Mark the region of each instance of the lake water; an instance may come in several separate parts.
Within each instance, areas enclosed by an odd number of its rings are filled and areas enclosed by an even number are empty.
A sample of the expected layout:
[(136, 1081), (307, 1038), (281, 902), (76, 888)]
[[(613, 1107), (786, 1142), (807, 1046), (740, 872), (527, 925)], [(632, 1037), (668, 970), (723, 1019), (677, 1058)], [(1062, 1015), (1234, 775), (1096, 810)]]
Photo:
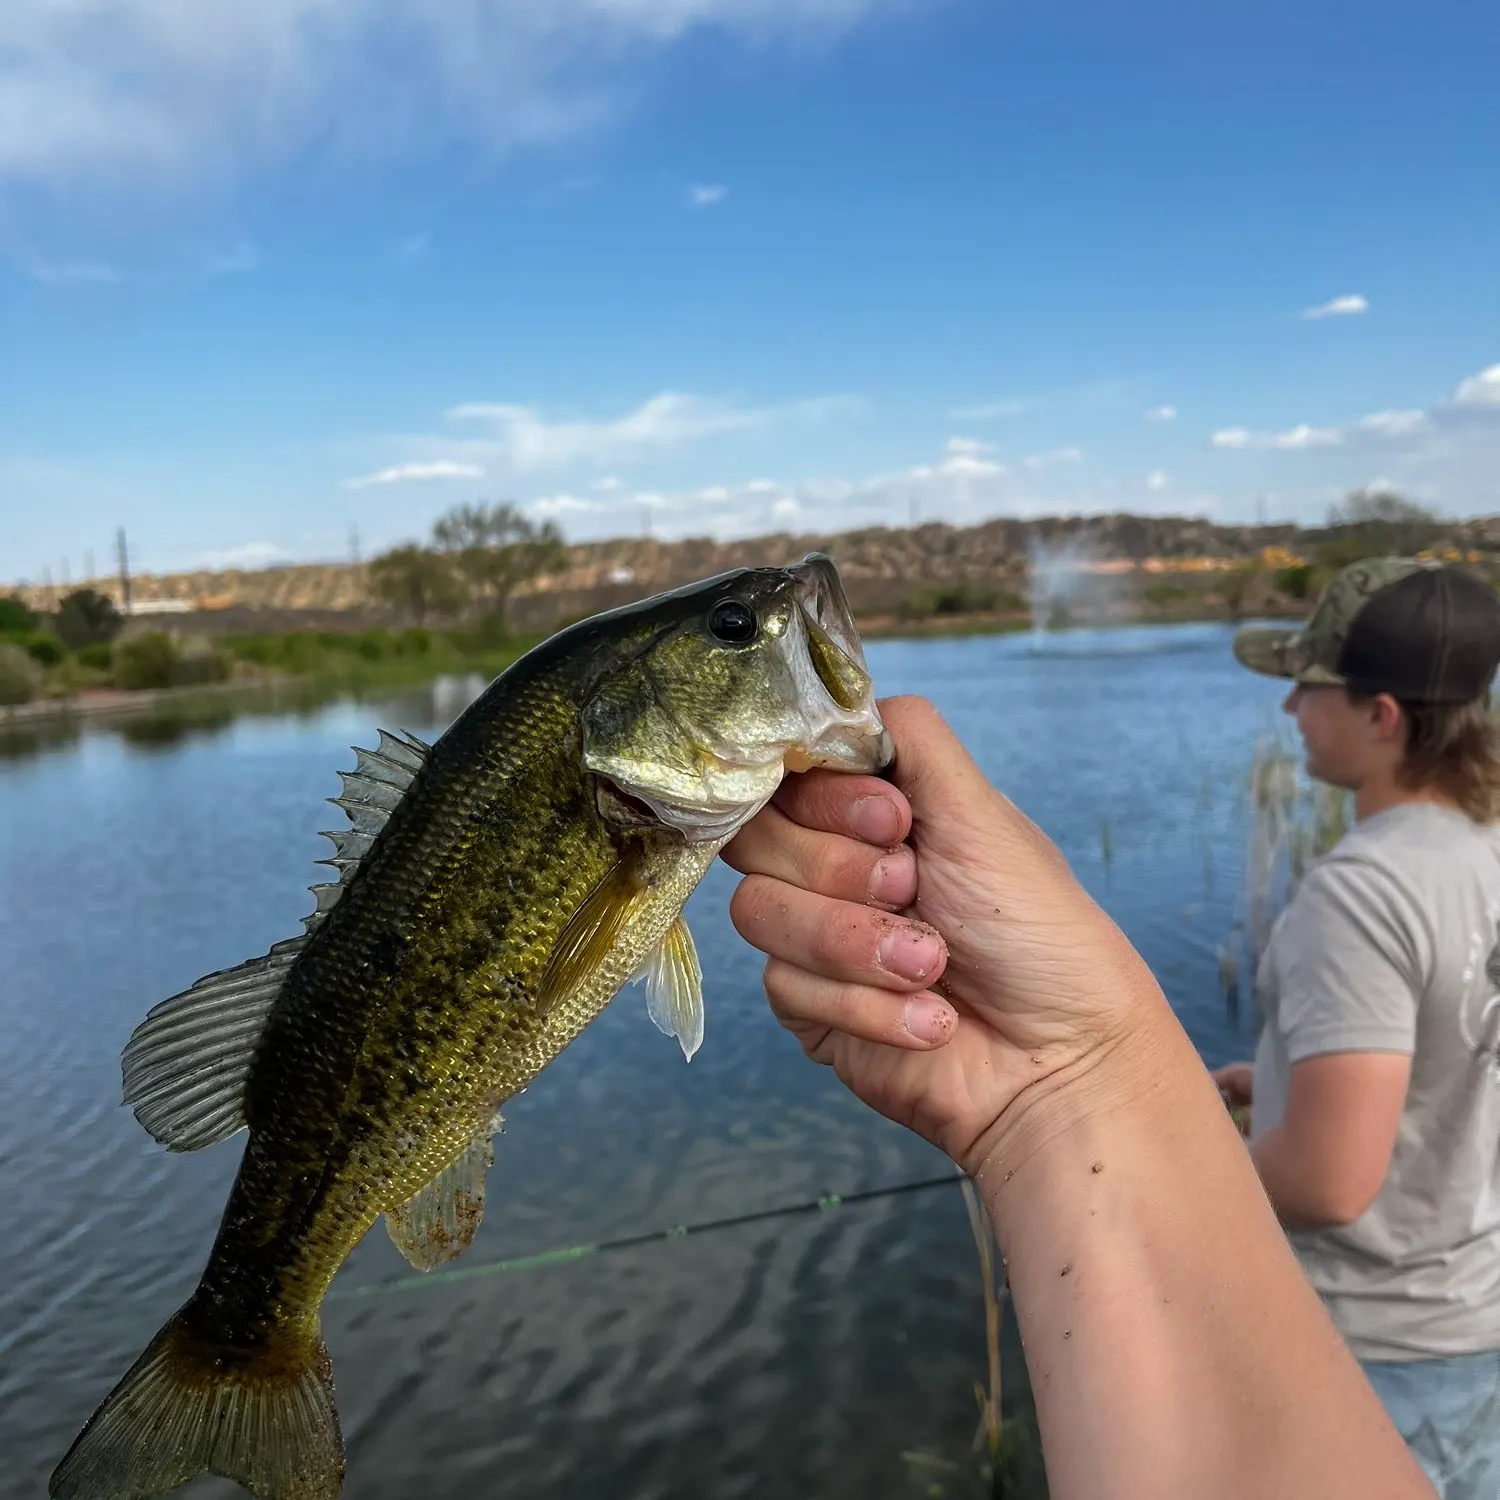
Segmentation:
[[(963, 1495), (985, 1358), (979, 1267), (959, 1191), (942, 1186), (538, 1267), (416, 1284), (379, 1225), (353, 1253), (324, 1311), (349, 1456), (350, 1500), (542, 1500)], [(343, 820), (324, 800), (379, 724), (434, 735), (467, 701), (463, 685), (272, 716), (245, 716), (177, 738), (100, 729), (0, 761), (0, 1182), (8, 1229), (0, 1245), (0, 1498), (34, 1500), (85, 1417), (196, 1283), (244, 1138), (186, 1156), (161, 1151), (119, 1104), (119, 1050), (154, 1001), (297, 932), (328, 845), (316, 833)], [(1256, 734), (1274, 723), (1281, 690), (1234, 665), (1227, 627), (1199, 626), (870, 645), (879, 692), (921, 692), (937, 702), (995, 782), (1050, 833), (1148, 959), (1209, 1065), (1247, 1052), (1249, 1021), (1229, 1022), (1215, 955), (1239, 913), (1245, 842), (1244, 778)], [(688, 907), (706, 974), (706, 1043), (691, 1065), (647, 1020), (641, 991), (630, 989), (506, 1111), (481, 1232), (459, 1265), (465, 1272), (541, 1252), (914, 1181), (948, 1170), (938, 1154), (854, 1101), (772, 1022), (759, 985), (760, 963), (726, 918), (733, 873), (717, 866)], [(243, 1493), (211, 1479), (182, 1490), (197, 1497)]]

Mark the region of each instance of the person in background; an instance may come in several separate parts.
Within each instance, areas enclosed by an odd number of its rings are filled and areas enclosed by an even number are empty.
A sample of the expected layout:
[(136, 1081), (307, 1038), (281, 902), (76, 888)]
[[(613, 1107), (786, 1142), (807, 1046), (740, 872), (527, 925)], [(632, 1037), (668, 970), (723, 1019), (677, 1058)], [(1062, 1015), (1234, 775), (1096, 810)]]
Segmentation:
[(763, 978), (773, 1012), (813, 1060), (830, 1066), (857, 1097), (945, 1151), (974, 1181), (998, 1236), (1028, 1363), (1052, 1500), (1431, 1500), (1432, 1490), (1298, 1266), (1211, 1077), (1141, 957), (1077, 881), (1058, 849), (991, 785), (928, 702), (895, 698), (880, 705), (896, 749), (890, 781), (815, 771), (790, 778), (722, 855), (742, 876), (730, 904), (736, 930), (769, 957)]
[(1500, 1498), (1500, 832), (1500, 742), (1487, 699), (1500, 656), (1500, 603), (1492, 589), (1465, 571), (1395, 557), (1358, 562), (1335, 577), (1302, 631), (1242, 630), (1233, 648), (1242, 665), (1292, 682), (1284, 707), (1297, 720), (1310, 776), (1353, 793), (1351, 830), (1309, 870), (1274, 927), (1255, 979), (1263, 1025), (1254, 1062), (1230, 1065), (1214, 1074), (1230, 1107), (1249, 1110), (1249, 1151), (1265, 1189), (1305, 1271), (1410, 1447), (1446, 1500)]

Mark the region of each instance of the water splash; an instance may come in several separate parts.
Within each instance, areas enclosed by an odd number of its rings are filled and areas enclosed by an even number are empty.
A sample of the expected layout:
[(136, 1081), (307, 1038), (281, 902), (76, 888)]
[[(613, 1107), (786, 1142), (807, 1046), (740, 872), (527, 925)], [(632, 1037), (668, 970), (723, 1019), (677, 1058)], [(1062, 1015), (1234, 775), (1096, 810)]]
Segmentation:
[(1101, 557), (1086, 540), (1069, 539), (1055, 545), (1034, 537), (1028, 547), (1028, 605), (1031, 613), (1033, 641), (1040, 640), (1053, 631), (1073, 624), (1081, 613), (1093, 618), (1110, 615), (1121, 585), (1117, 575), (1100, 571)]

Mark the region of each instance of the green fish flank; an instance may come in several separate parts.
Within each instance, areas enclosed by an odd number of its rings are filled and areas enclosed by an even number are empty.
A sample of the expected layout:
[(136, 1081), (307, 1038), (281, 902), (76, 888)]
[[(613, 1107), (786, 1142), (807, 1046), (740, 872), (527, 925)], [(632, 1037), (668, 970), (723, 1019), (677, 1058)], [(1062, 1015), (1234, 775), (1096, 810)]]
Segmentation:
[(332, 1500), (342, 1492), (344, 1452), (318, 1310), (339, 1267), (380, 1216), (411, 1264), (429, 1270), (459, 1256), (480, 1225), (500, 1108), (572, 1042), (634, 977), (646, 977), (649, 1016), (691, 1056), (703, 1034), (701, 974), (681, 910), (723, 846), (765, 802), (789, 767), (878, 772), (891, 758), (848, 604), (831, 561), (814, 555), (794, 567), (739, 570), (581, 622), (553, 636), (496, 679), (432, 747), (386, 734), (343, 780), (351, 830), (335, 835), (337, 881), (322, 888), (306, 934), (155, 1006), (125, 1048), (126, 1101), (169, 1150), (201, 1149), (246, 1128), (245, 1150), (198, 1287), (94, 1413), (51, 1478), (54, 1500), (146, 1500), (204, 1472), (231, 1478), (262, 1500)]

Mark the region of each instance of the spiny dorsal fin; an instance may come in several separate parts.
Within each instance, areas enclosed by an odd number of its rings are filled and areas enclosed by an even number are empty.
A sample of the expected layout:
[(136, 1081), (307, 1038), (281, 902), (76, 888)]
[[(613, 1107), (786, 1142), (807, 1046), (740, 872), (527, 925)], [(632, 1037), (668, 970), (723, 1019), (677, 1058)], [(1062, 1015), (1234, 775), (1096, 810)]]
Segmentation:
[(409, 732), (396, 736), (380, 728), (377, 748), (372, 751), (355, 746), (356, 764), (354, 770), (340, 773), (344, 794), (328, 800), (345, 811), (352, 826), (348, 829), (321, 833), (334, 845), (334, 856), (318, 862), (337, 869), (339, 880), (310, 887), (317, 903), (314, 911), (302, 921), (310, 934), (339, 897), (424, 764), (431, 748)]
[(493, 1163), (492, 1133), (498, 1133), (502, 1121), (498, 1114), (482, 1128), (462, 1154), (402, 1205), (386, 1212), (387, 1228), (393, 1242), (412, 1266), (426, 1272), (457, 1258), (473, 1240), (483, 1216), (487, 1172)]
[(268, 1015), (307, 937), (277, 943), (267, 954), (199, 979), (192, 987), (155, 1005), (135, 1029), (122, 1054), (123, 1096), (144, 1128), (161, 1144), (175, 1151), (194, 1150), (224, 1140), (244, 1127), (243, 1099), (245, 1080)]
[(660, 1031), (678, 1039), (688, 1062), (701, 1045), (704, 1031), (704, 1011), (701, 968), (693, 938), (684, 917), (680, 913), (636, 976), (646, 980), (648, 1016)]

